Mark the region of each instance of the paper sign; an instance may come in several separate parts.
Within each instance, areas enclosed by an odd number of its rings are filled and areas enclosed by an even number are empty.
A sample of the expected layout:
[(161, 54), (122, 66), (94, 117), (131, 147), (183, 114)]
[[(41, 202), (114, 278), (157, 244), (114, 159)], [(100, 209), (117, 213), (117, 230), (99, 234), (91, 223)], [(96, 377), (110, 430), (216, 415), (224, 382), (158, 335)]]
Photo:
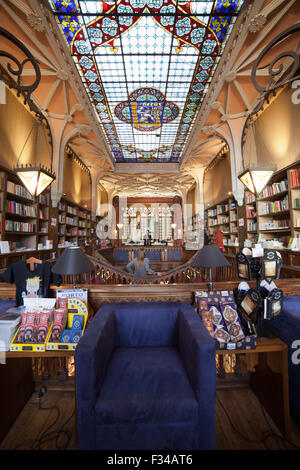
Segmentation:
[(43, 307), (48, 308), (52, 308), (54, 307), (56, 302), (56, 298), (41, 298), (37, 297), (31, 298), (23, 297), (24, 305), (27, 308), (39, 308)]
[(1, 253), (9, 253), (10, 251), (9, 242), (7, 241), (1, 241), (0, 244), (0, 249)]

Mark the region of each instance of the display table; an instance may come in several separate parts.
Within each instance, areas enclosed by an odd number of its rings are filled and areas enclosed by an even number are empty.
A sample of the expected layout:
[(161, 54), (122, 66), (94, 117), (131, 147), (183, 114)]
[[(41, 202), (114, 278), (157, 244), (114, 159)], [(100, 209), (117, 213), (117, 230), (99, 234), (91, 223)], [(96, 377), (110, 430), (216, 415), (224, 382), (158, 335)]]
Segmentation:
[(245, 354), (248, 369), (250, 373), (250, 385), (256, 395), (265, 409), (269, 414), (284, 436), (288, 439), (290, 438), (290, 418), (289, 395), (288, 372), (288, 348), (286, 344), (279, 339), (269, 339), (257, 338), (257, 345), (256, 349), (238, 350), (217, 350), (217, 354), (221, 355), (228, 354)]

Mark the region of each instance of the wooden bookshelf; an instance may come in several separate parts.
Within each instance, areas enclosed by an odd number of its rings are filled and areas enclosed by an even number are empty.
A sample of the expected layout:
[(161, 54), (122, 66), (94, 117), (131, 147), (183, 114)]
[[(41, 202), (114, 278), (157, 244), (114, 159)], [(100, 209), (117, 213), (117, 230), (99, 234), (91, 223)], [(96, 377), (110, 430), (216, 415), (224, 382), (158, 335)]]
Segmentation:
[(62, 248), (69, 245), (86, 245), (90, 243), (89, 241), (91, 226), (91, 214), (89, 210), (64, 198), (62, 198), (58, 206), (58, 247)]
[(300, 160), (293, 165), (277, 172), (273, 176), (270, 182), (257, 199), (248, 191), (245, 192), (246, 219), (247, 227), (247, 238), (253, 241), (255, 234), (259, 234), (261, 239), (266, 240), (271, 240), (275, 239), (283, 243), (283, 249), (288, 247), (289, 241), (291, 237), (300, 237)]
[(225, 249), (227, 253), (235, 253), (236, 249), (236, 243), (238, 240), (237, 208), (237, 204), (233, 197), (230, 197), (212, 206), (207, 207), (204, 213), (205, 227), (208, 231), (211, 237), (218, 228), (223, 234), (223, 241)]

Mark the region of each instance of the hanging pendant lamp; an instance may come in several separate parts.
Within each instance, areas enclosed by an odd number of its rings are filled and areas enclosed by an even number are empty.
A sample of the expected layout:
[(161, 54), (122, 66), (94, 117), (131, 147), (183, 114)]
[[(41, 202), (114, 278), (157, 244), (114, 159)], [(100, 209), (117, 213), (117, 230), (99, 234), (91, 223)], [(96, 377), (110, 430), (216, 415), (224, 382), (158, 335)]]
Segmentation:
[[(19, 156), (17, 166), (13, 169), (23, 184), (32, 196), (37, 196), (41, 194), (56, 178), (54, 174), (51, 171), (40, 164), (41, 133), (40, 129), (42, 127), (46, 144), (48, 150), (48, 143), (44, 127), (42, 124), (42, 117), (43, 116), (39, 115), (38, 119), (33, 125), (30, 131)], [(25, 166), (21, 165), (19, 167), (19, 161), (21, 156), (28, 141), (30, 136), (34, 130), (35, 127), (36, 129), (35, 147), (34, 150), (36, 157), (38, 156), (39, 163), (33, 166), (30, 164)], [(51, 160), (51, 153), (50, 155), (50, 162)]]
[(256, 143), (254, 132), (254, 125), (253, 120), (250, 114), (250, 133), (253, 135), (250, 135), (249, 156), (249, 165), (237, 176), (247, 189), (258, 197), (258, 196), (262, 191), (268, 183), (276, 170), (276, 166), (272, 166), (257, 165), (251, 164), (252, 150), (252, 140)]

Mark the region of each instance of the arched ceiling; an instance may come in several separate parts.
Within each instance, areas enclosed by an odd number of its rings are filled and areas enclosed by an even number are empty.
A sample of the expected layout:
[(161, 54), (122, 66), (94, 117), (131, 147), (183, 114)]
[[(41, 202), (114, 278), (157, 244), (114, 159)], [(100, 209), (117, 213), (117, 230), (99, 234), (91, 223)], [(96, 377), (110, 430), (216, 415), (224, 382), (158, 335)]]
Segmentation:
[[(107, 177), (116, 178), (115, 184), (119, 191), (126, 191), (140, 195), (139, 189), (149, 187), (153, 195), (177, 192), (179, 184), (184, 185), (185, 177), (203, 167), (207, 166), (227, 143), (230, 147), (232, 161), (238, 169), (238, 149), (246, 116), (256, 107), (259, 94), (251, 80), (251, 72), (253, 64), (262, 49), (279, 33), (290, 26), (300, 21), (300, 2), (296, 0), (246, 0), (234, 26), (217, 68), (213, 76), (201, 96), (201, 106), (188, 136), (179, 162), (159, 164), (159, 175), (151, 164), (146, 164), (135, 172), (135, 164), (130, 164), (132, 170), (128, 173), (128, 164), (116, 164), (110, 146), (86, 89), (80, 78), (80, 75), (47, 1), (37, 0), (0, 0), (0, 25), (21, 40), (39, 62), (42, 75), (40, 83), (33, 95), (33, 99), (47, 117), (54, 139), (54, 168), (58, 176), (53, 188), (60, 195), (62, 187), (62, 157), (64, 148), (68, 144), (90, 169), (93, 181), (97, 184), (99, 178), (108, 184)], [(299, 51), (299, 38), (291, 38), (286, 44), (277, 46), (263, 63), (266, 64), (281, 51), (282, 47)], [(26, 84), (35, 76), (32, 68), (28, 62), (24, 67), (22, 79)], [(259, 69), (258, 74), (260, 83), (268, 83), (268, 73), (266, 69)], [(290, 58), (282, 58), (283, 72), (290, 66)], [(178, 42), (177, 56), (184, 54), (185, 48)], [(224, 5), (230, 6), (232, 0), (224, 1)], [(5, 66), (5, 60), (1, 59), (0, 65)], [(60, 4), (71, 5), (67, 0)], [(81, 1), (80, 4), (94, 3)]]

